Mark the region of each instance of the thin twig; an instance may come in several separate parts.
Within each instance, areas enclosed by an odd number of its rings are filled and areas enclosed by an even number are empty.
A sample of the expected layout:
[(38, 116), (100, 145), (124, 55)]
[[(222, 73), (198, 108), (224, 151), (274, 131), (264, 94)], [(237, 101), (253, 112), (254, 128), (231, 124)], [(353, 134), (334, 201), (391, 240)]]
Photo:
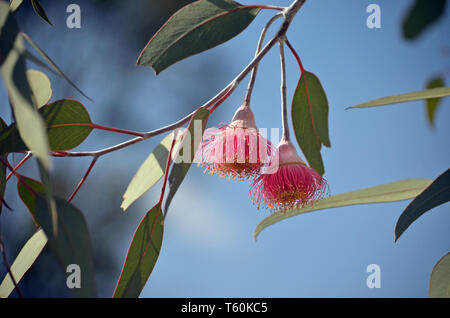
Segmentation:
[[(13, 172), (13, 173), (16, 177), (19, 183), (20, 182), (22, 184), (31, 192), (36, 196), (39, 194), (28, 184), (28, 183), (23, 180), (21, 175), (16, 172)], [(15, 170), (14, 169), (10, 164), (6, 158), (6, 160), (0, 156), (0, 162), (4, 165), (11, 171)]]
[(300, 58), (298, 54), (291, 44), (288, 40), (289, 39), (285, 38), (285, 42), (288, 47), (291, 51), (295, 58), (297, 62), (299, 67), (302, 74), (306, 71), (305, 70), (302, 63)]
[(281, 94), (281, 102), (282, 124), (282, 130), (283, 128), (282, 136), (282, 140), (289, 141), (290, 137), (288, 121), (287, 109), (286, 86), (286, 70), (285, 63), (284, 44), (284, 40), (280, 39), (279, 43), (280, 47), (281, 77), (281, 84), (280, 88)]
[(8, 175), (5, 180), (6, 180), (6, 183), (16, 171), (30, 158), (31, 158), (32, 154), (31, 152), (28, 152), (24, 158), (18, 163)]
[(17, 282), (15, 279), (8, 262), (7, 259), (6, 251), (4, 243), (0, 234), (0, 249), (3, 256), (3, 261), (9, 275), (13, 283), (15, 289), (17, 293), (20, 298), (23, 298), (23, 295), (19, 287), (18, 286)]
[(92, 169), (98, 158), (99, 157), (94, 157), (84, 176), (82, 178), (76, 188), (71, 195), (68, 200), (68, 202), (71, 202), (87, 178)]
[[(261, 33), (258, 41), (257, 48), (255, 54), (256, 57), (261, 50), (264, 39), (269, 28), (277, 19), (283, 15), (283, 13), (278, 13), (269, 20), (263, 29)], [(253, 69), (251, 75), (249, 82), (244, 100), (244, 104), (250, 105), (251, 96), (253, 91), (254, 86), (256, 77), (256, 74), (259, 66), (258, 62)]]

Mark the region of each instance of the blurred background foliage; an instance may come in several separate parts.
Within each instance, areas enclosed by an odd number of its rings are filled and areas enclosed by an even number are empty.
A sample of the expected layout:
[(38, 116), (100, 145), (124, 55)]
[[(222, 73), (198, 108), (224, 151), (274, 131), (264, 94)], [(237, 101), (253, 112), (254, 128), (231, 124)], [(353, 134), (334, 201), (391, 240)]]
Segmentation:
[[(95, 100), (91, 103), (78, 94), (61, 79), (42, 69), (51, 79), (53, 91), (52, 101), (62, 98), (74, 98), (81, 101), (87, 108), (94, 122), (116, 127), (145, 131), (167, 124), (189, 112), (208, 99), (224, 82), (222, 75), (226, 70), (227, 59), (216, 52), (215, 56), (199, 59), (175, 69), (165, 76), (155, 77), (149, 69), (134, 65), (139, 53), (151, 37), (174, 12), (191, 1), (170, 0), (136, 1), (131, 6), (129, 1), (111, 0), (77, 1), (81, 8), (82, 16), (82, 29), (67, 29), (66, 24), (66, 8), (72, 1), (41, 0), (42, 4), (54, 26), (49, 26), (34, 12), (30, 2), (24, 1), (17, 13), (17, 20), (21, 29), (32, 37), (79, 87)], [(116, 240), (121, 236), (128, 239), (136, 224), (145, 212), (145, 206), (129, 210), (125, 215), (120, 208), (122, 195), (130, 179), (143, 159), (150, 153), (158, 138), (152, 142), (103, 158), (98, 164), (74, 202), (84, 213), (89, 225), (93, 247), (98, 293), (99, 297), (110, 297), (114, 288), (124, 260), (115, 253)], [(70, 293), (65, 284), (65, 276), (48, 246), (23, 279), (20, 286), (26, 297), (68, 297)], [(15, 179), (8, 183), (7, 200), (16, 208), (13, 213), (5, 212), (0, 220), (2, 233), (7, 246), (8, 259), (12, 262), (20, 249), (34, 231), (34, 226), (28, 212), (15, 193)], [(53, 173), (56, 195), (68, 198), (87, 167), (88, 161), (81, 159), (55, 159)], [(98, 149), (123, 141), (128, 137), (101, 132), (96, 132), (81, 146), (85, 149)], [(23, 174), (38, 178), (35, 162), (24, 165)], [(146, 94), (147, 105), (135, 105), (136, 95)], [(3, 108), (2, 115), (7, 121), (11, 121), (11, 115)], [(136, 158), (124, 161), (119, 157), (128, 155)], [(31, 63), (27, 64), (30, 69), (41, 69)], [(3, 265), (0, 269), (1, 278), (6, 274)], [(159, 91), (158, 95), (165, 98), (155, 98), (154, 91)], [(20, 160), (17, 156), (11, 161), (16, 164)], [(155, 105), (156, 99), (161, 104)], [(221, 63), (214, 63), (220, 59)]]
[[(447, 0), (437, 0), (433, 1), (421, 0), (414, 0), (409, 10), (408, 10), (402, 23), (402, 36), (409, 41), (418, 41), (424, 33), (440, 20), (443, 18), (447, 4)], [(426, 108), (427, 118), (430, 125), (432, 128), (434, 125), (434, 118), (436, 111), (441, 103), (441, 99), (430, 99), (426, 101)], [(433, 88), (445, 86), (445, 74), (432, 74), (427, 79), (424, 88)], [(449, 57), (450, 53), (448, 49), (442, 49), (442, 55)]]

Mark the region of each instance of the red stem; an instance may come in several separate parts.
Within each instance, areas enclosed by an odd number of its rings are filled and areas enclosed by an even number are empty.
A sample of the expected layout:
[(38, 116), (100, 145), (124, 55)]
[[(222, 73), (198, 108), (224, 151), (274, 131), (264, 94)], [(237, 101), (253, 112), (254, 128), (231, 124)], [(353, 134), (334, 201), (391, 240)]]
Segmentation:
[(51, 155), (57, 157), (65, 157), (67, 156), (67, 152), (65, 151), (51, 151)]
[[(23, 184), (26, 188), (36, 196), (39, 195), (35, 190), (24, 181), (21, 177), (21, 175), (16, 172), (14, 172), (14, 174), (19, 182)], [(0, 162), (4, 164), (10, 171), (13, 171), (15, 169), (9, 164), (8, 160), (6, 160), (1, 157), (0, 158)]]
[(288, 47), (294, 56), (297, 61), (298, 64), (302, 74), (306, 71), (305, 70), (303, 66), (300, 58), (297, 52), (296, 51), (287, 39), (286, 38), (285, 42)]
[(6, 178), (5, 182), (7, 182), (16, 171), (30, 158), (31, 158), (32, 154), (31, 152), (27, 154), (10, 172)]
[(164, 179), (160, 197), (158, 204), (159, 206), (154, 222), (152, 226), (152, 229), (150, 233), (150, 239), (152, 238), (152, 234), (153, 234), (157, 219), (161, 213), (161, 206), (164, 196), (166, 186), (167, 182), (169, 169), (171, 164), (172, 152), (175, 145), (176, 139), (177, 137), (175, 132), (174, 134), (170, 150), (168, 156), (165, 171)]
[(49, 128), (67, 127), (76, 126), (93, 127), (91, 128), (102, 130), (114, 132), (124, 134), (141, 137), (145, 134), (137, 132), (118, 128), (116, 128), (100, 125), (93, 123), (69, 123), (67, 124), (58, 124), (50, 125)]
[(162, 203), (166, 186), (168, 177), (168, 172), (170, 167), (172, 155), (172, 152), (175, 145), (176, 139), (177, 137), (175, 132), (174, 134), (170, 150), (169, 151), (169, 152), (166, 165), (165, 172), (164, 180), (161, 192), (159, 203), (160, 204)]
[(75, 196), (87, 178), (97, 160), (97, 158), (94, 158), (92, 161), (85, 174), (82, 178), (78, 184), (76, 188), (68, 200), (70, 203)]

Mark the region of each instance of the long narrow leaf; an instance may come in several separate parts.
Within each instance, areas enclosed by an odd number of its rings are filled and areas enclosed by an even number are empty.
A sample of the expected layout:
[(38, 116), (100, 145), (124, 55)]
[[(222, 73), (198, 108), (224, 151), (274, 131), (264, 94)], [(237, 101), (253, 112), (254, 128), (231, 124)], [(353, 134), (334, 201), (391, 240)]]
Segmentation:
[(60, 77), (62, 77), (65, 81), (82, 95), (86, 98), (91, 101), (94, 101), (88, 96), (71, 81), (63, 72), (53, 61), (27, 34), (21, 32), (21, 34), (26, 41), (30, 43), (37, 52), (44, 58), (46, 62), (50, 64), (50, 65)]
[(118, 298), (123, 298), (138, 297), (145, 285), (157, 261), (161, 248), (163, 236), (164, 228), (161, 210), (161, 206), (158, 202), (144, 217), (138, 227), (131, 242), (123, 268), (116, 287), (113, 297)]
[(53, 25), (47, 15), (43, 7), (39, 1), (37, 0), (31, 0), (32, 6), (34, 10), (42, 19), (48, 23), (48, 24)]
[(435, 181), (414, 199), (406, 208), (398, 219), (395, 229), (395, 240), (397, 241), (407, 228), (417, 219), (422, 215), (431, 209), (444, 203), (450, 201), (450, 169), (449, 169), (438, 177)]
[(399, 201), (409, 199), (414, 197), (426, 188), (431, 182), (431, 180), (423, 179), (409, 179), (363, 189), (324, 198), (319, 200), (312, 205), (302, 208), (289, 210), (275, 213), (267, 217), (258, 224), (254, 232), (254, 237), (255, 241), (261, 231), (271, 225), (294, 216), (305, 213), (315, 211), (352, 205), (361, 204), (375, 203)]
[(434, 88), (408, 93), (397, 95), (390, 96), (377, 99), (371, 101), (356, 105), (348, 107), (347, 109), (358, 108), (364, 108), (371, 107), (388, 105), (398, 103), (420, 100), (445, 97), (450, 96), (450, 87), (437, 87), (439, 88)]
[(198, 0), (178, 10), (161, 28), (150, 40), (146, 46), (142, 51), (138, 59), (138, 65), (151, 66), (157, 74), (177, 62), (185, 58), (212, 48), (229, 40), (244, 30), (254, 19), (260, 10), (259, 8), (247, 8), (232, 0)]
[[(33, 264), (41, 253), (47, 242), (47, 238), (43, 230), (39, 229), (26, 243), (22, 248), (18, 255), (11, 266), (11, 271), (17, 284)], [(11, 278), (8, 273), (3, 280), (0, 286), (0, 298), (4, 298), (9, 296), (14, 289), (14, 285)]]

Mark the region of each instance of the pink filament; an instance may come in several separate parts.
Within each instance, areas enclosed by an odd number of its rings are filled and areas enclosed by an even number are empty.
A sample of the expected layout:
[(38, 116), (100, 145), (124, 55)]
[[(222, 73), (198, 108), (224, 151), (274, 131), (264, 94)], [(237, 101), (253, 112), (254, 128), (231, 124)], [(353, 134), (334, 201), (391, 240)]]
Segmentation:
[(199, 166), (205, 167), (205, 173), (207, 170), (211, 174), (215, 173), (223, 177), (227, 177), (240, 180), (244, 180), (258, 175), (262, 167), (269, 164), (272, 151), (272, 146), (270, 142), (259, 133), (256, 129), (236, 127), (228, 125), (207, 129), (203, 137), (203, 141), (196, 155), (196, 159), (199, 163)]
[(261, 205), (274, 211), (280, 211), (295, 208), (299, 208), (311, 203), (320, 198), (326, 193), (327, 187), (327, 182), (317, 172), (303, 164), (299, 163), (289, 163), (280, 166), (278, 170), (272, 174), (262, 174), (253, 182), (250, 188), (251, 197), (258, 207)]

